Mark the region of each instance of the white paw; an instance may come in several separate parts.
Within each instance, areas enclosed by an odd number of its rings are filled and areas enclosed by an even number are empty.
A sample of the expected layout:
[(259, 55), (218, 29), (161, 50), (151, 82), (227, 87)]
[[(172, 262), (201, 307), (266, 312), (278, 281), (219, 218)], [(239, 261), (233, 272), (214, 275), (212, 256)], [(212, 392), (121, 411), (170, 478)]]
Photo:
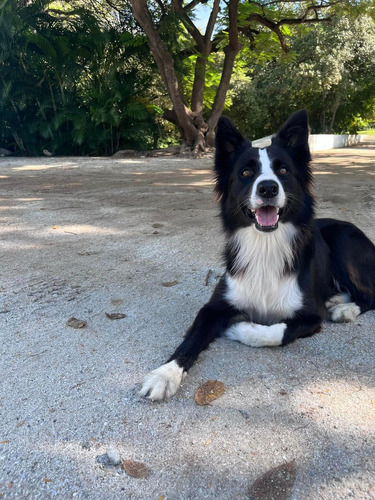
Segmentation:
[(149, 373), (146, 377), (139, 393), (141, 396), (146, 397), (154, 401), (158, 401), (170, 398), (176, 393), (185, 375), (182, 368), (174, 360), (163, 365)]
[(280, 323), (269, 326), (246, 322), (239, 322), (228, 329), (225, 334), (227, 338), (238, 341), (247, 345), (254, 347), (275, 346), (281, 346), (286, 327), (286, 323)]
[(336, 322), (354, 322), (361, 311), (359, 306), (355, 302), (344, 304), (339, 304), (334, 306), (328, 310), (328, 317), (331, 321)]
[(350, 302), (350, 295), (347, 293), (341, 293), (331, 297), (325, 304), (326, 308), (329, 309), (339, 304), (345, 304)]

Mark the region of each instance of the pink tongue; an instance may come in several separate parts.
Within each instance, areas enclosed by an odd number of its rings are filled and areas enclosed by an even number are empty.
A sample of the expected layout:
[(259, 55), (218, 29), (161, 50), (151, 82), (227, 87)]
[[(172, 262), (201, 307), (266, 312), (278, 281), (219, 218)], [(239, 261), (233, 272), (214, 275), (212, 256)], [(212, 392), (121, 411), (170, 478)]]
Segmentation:
[(272, 206), (269, 206), (265, 207), (257, 208), (256, 213), (257, 220), (259, 225), (264, 226), (272, 226), (276, 225), (278, 218), (277, 212), (277, 208)]

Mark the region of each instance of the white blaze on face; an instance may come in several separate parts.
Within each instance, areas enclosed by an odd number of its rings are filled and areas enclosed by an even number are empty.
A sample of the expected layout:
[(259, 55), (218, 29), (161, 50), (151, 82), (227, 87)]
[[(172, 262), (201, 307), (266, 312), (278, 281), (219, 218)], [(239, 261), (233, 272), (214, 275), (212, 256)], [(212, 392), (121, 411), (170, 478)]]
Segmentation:
[(261, 169), (260, 174), (255, 181), (252, 190), (250, 198), (250, 205), (253, 210), (263, 205), (263, 201), (257, 195), (257, 189), (260, 182), (268, 180), (273, 180), (278, 184), (279, 188), (279, 194), (272, 200), (272, 204), (280, 208), (284, 206), (286, 198), (284, 189), (278, 178), (274, 172), (271, 166), (271, 161), (269, 157), (266, 149), (259, 149), (259, 160), (261, 164)]

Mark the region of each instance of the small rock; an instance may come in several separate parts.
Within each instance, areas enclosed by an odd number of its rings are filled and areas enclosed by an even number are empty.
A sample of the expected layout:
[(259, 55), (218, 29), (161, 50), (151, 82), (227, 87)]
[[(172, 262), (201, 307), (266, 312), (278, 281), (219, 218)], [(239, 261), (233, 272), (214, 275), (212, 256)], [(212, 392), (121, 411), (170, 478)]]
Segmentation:
[(116, 448), (112, 447), (108, 447), (106, 451), (107, 456), (108, 460), (108, 463), (111, 465), (117, 466), (118, 465), (121, 463), (121, 459), (119, 451)]
[(5, 148), (0, 148), (0, 156), (8, 156), (12, 155), (12, 152), (9, 150)]

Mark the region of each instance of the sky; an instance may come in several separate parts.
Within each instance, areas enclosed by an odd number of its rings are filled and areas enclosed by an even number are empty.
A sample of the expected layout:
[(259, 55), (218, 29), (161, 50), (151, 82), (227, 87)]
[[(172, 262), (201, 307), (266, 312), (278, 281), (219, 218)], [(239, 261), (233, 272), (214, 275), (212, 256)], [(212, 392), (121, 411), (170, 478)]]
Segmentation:
[(208, 6), (200, 4), (194, 10), (195, 16), (196, 14), (196, 19), (195, 23), (200, 30), (204, 33), (207, 25), (208, 20), (211, 10), (212, 10), (210, 6)]

